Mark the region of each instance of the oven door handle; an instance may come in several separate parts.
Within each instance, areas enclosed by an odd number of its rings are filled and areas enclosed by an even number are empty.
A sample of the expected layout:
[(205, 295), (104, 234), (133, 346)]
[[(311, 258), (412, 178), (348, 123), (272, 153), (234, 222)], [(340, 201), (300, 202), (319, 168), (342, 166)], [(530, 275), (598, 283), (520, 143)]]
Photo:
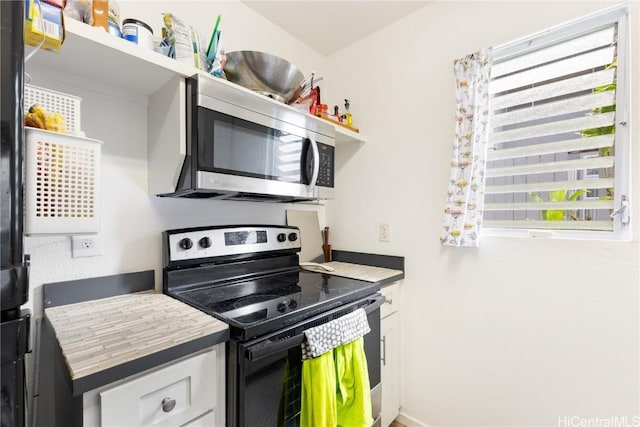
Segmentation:
[(364, 308), (365, 312), (368, 314), (382, 306), (386, 300), (386, 298), (380, 294), (379, 294), (372, 296), (370, 299), (370, 304), (365, 307)]
[(253, 349), (246, 349), (246, 358), (250, 361), (257, 361), (267, 356), (275, 354), (281, 351), (301, 345), (305, 339), (305, 334), (301, 334), (283, 340), (271, 342), (262, 347)]
[[(272, 341), (267, 341), (262, 345), (256, 348), (247, 348), (246, 350), (245, 357), (250, 361), (256, 361), (273, 354), (301, 345), (305, 339), (304, 333), (301, 333), (282, 340)], [(367, 314), (368, 314), (377, 309), (384, 303), (385, 297), (379, 294), (368, 297), (368, 305), (363, 308)], [(341, 311), (345, 307), (340, 307), (336, 309)], [(330, 313), (324, 313), (322, 316), (328, 315)]]

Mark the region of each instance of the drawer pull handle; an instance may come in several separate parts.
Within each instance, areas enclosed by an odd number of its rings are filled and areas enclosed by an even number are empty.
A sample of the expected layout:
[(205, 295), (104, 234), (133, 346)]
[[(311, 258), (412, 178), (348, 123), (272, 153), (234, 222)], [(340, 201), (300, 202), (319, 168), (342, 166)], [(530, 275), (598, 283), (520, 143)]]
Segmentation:
[(175, 408), (176, 404), (176, 400), (171, 398), (164, 398), (162, 401), (162, 410), (165, 412), (169, 412), (173, 410)]
[(386, 297), (385, 299), (385, 303), (390, 305), (393, 304), (393, 299), (391, 298)]
[(381, 338), (382, 348), (382, 354), (381, 359), (383, 367), (384, 366), (386, 366), (386, 336), (384, 336)]

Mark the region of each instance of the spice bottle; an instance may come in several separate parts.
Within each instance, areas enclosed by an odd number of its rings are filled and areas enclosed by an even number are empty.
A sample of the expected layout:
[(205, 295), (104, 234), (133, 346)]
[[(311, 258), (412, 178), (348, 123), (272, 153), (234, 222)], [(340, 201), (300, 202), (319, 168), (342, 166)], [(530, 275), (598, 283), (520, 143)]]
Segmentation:
[(334, 107), (334, 115), (336, 119), (337, 119), (339, 123), (343, 123), (343, 118), (340, 114), (339, 112), (339, 108), (336, 104)]
[(345, 99), (345, 115), (344, 113), (345, 121), (346, 125), (351, 126), (352, 126), (352, 116), (350, 112), (349, 113), (349, 108), (350, 104), (348, 99)]
[(109, 10), (108, 0), (93, 0), (92, 5), (92, 26), (96, 27), (100, 27), (107, 31), (108, 31), (108, 8)]

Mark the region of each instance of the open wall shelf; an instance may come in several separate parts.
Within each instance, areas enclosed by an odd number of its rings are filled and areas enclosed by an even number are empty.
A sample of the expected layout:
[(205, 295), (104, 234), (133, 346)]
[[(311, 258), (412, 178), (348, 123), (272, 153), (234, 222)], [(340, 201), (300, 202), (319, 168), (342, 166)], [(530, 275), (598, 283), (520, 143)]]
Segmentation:
[[(116, 37), (102, 30), (68, 18), (65, 22), (66, 38), (59, 53), (44, 51), (37, 52), (27, 64), (27, 71), (36, 69), (40, 71), (54, 70), (70, 77), (76, 76), (85, 81), (92, 81), (122, 89), (133, 94), (148, 96), (155, 92), (175, 76), (188, 77), (201, 72), (193, 67)], [(367, 139), (360, 134), (336, 125), (336, 143), (364, 143)], [(254, 96), (263, 96), (222, 79), (215, 79), (222, 85), (230, 85), (241, 91), (249, 92)]]

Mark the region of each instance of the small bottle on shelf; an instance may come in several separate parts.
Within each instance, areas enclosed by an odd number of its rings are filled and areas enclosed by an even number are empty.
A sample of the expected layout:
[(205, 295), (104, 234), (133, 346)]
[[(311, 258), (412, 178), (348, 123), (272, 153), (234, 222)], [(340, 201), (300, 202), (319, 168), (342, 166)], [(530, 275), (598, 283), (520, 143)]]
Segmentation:
[(345, 109), (344, 120), (346, 125), (348, 126), (352, 126), (352, 116), (350, 112), (349, 111), (350, 104), (348, 99), (345, 99)]
[(108, 15), (109, 5), (108, 0), (93, 0), (92, 5), (92, 26), (97, 27), (103, 28), (105, 31), (109, 31), (108, 24)]
[(343, 118), (340, 114), (339, 112), (339, 108), (336, 104), (334, 107), (334, 115), (336, 119), (339, 123), (343, 123)]

